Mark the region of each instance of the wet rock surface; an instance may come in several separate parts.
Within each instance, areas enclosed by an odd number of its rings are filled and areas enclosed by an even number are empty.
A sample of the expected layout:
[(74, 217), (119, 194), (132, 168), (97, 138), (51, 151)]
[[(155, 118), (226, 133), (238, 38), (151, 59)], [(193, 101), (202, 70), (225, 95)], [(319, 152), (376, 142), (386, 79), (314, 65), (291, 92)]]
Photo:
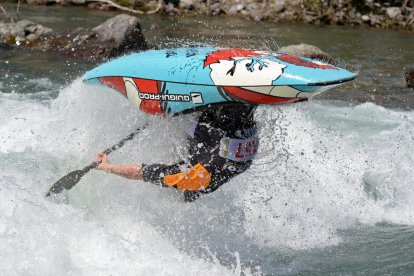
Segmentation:
[(142, 33), (139, 21), (136, 17), (128, 15), (122, 14), (110, 19), (91, 30), (80, 28), (66, 32), (54, 32), (50, 29), (35, 23), (28, 20), (22, 20), (16, 23), (0, 23), (0, 36), (5, 43), (13, 45), (24, 46), (48, 52), (52, 52), (87, 60), (103, 60), (129, 53), (148, 49), (148, 46)]
[(102, 43), (107, 43), (111, 44), (109, 56), (110, 58), (126, 54), (130, 52), (140, 51), (148, 49), (148, 46), (142, 33), (140, 24), (137, 17), (124, 14), (121, 14), (110, 19), (96, 27), (92, 31), (96, 33), (96, 39)]
[(38, 39), (42, 35), (52, 32), (51, 29), (35, 23), (29, 20), (24, 19), (14, 23), (0, 23), (0, 36), (3, 40), (3, 41), (7, 43), (20, 45), (25, 44), (29, 44)]

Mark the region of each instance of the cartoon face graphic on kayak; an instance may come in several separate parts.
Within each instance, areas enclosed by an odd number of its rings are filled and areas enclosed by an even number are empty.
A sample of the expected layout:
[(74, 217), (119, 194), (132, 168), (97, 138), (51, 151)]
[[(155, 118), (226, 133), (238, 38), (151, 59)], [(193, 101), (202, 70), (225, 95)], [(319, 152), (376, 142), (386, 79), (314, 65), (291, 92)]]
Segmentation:
[(208, 55), (204, 62), (204, 67), (210, 66), (211, 71), (210, 76), (215, 85), (224, 86), (253, 86), (258, 85), (263, 86), (270, 85), (282, 75), (284, 70), (287, 66), (276, 61), (279, 60), (297, 66), (318, 69), (337, 69), (330, 65), (319, 62), (309, 61), (297, 56), (282, 54), (276, 54), (264, 51), (258, 51), (243, 49), (223, 49), (212, 52)]
[(260, 85), (269, 85), (281, 75), (286, 65), (276, 62), (273, 60), (269, 59), (269, 53), (261, 51), (255, 51), (243, 49), (222, 49), (214, 52), (208, 55), (204, 63), (204, 67), (210, 66), (211, 71), (210, 76), (215, 85), (226, 86), (238, 86), (241, 82), (245, 86), (262, 84)]

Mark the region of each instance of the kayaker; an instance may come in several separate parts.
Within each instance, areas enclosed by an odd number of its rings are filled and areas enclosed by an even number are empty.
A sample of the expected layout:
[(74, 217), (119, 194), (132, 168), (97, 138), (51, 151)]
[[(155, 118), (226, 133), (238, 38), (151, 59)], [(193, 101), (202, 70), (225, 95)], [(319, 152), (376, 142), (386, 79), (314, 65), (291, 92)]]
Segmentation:
[(192, 201), (203, 194), (212, 192), (235, 176), (247, 170), (250, 166), (258, 150), (259, 142), (254, 115), (255, 105), (231, 105), (205, 109), (199, 116), (197, 124), (190, 129), (188, 136), (189, 157), (187, 161), (180, 161), (172, 165), (160, 164), (144, 164), (140, 163), (112, 164), (104, 153), (98, 153), (93, 161), (101, 163), (97, 169), (131, 179), (141, 180), (168, 187), (173, 187), (184, 192), (185, 201)]

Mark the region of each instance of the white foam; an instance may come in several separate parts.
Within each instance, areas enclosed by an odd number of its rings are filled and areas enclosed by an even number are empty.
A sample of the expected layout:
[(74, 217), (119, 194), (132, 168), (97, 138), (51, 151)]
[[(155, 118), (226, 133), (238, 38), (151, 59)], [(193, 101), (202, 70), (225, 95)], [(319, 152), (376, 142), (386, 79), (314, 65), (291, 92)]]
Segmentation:
[[(273, 117), (268, 108), (263, 108), (259, 115), (263, 118), (261, 137), (271, 137), (274, 132), (277, 136), (269, 141), (265, 139), (263, 145), (272, 144), (272, 150), (264, 154), (256, 163), (255, 174), (264, 171), (259, 182), (256, 175), (252, 175), (246, 184), (249, 188), (244, 192), (242, 203), (245, 207), (247, 232), (257, 243), (271, 247), (304, 248), (323, 247), (339, 243), (341, 238), (337, 231), (361, 223), (371, 224), (384, 221), (395, 223), (414, 224), (414, 213), (412, 179), (414, 164), (411, 154), (413, 152), (412, 133), (414, 129), (412, 112), (393, 111), (371, 104), (365, 104), (354, 107), (339, 107), (313, 102), (279, 108), (279, 117)], [(278, 156), (276, 161), (267, 155)], [(258, 162), (262, 159), (271, 159), (263, 163)], [(367, 174), (372, 177), (367, 181)]]
[[(177, 193), (158, 193), (158, 187), (138, 182), (131, 182), (115, 177), (108, 177), (98, 172), (92, 172), (68, 195), (68, 205), (45, 199), (43, 195), (52, 183), (69, 171), (86, 165), (97, 151), (114, 143), (142, 124), (145, 117), (130, 107), (127, 101), (108, 91), (86, 87), (79, 80), (61, 92), (60, 96), (48, 106), (40, 103), (20, 101), (17, 110), (9, 106), (17, 102), (6, 100), (2, 102), (5, 119), (0, 126), (0, 137), (8, 138), (0, 147), (1, 188), (0, 193), (0, 257), (1, 261), (0, 270), (2, 274), (61, 275), (69, 274), (84, 275), (96, 274), (139, 275), (238, 275), (242, 272), (250, 275), (249, 269), (244, 267), (236, 257), (231, 263), (222, 264), (216, 258), (196, 256), (191, 250), (184, 251), (177, 247), (149, 217), (164, 212), (163, 217), (167, 218), (174, 207), (191, 209), (190, 205), (185, 206)], [(148, 133), (110, 157), (115, 161), (128, 159), (133, 162), (134, 158), (146, 160), (151, 159), (157, 151), (166, 152), (157, 158), (167, 157), (174, 150), (168, 142), (155, 144), (165, 138), (184, 137), (183, 133), (173, 134), (160, 132), (157, 139), (148, 139)], [(159, 198), (173, 204), (156, 211)], [(162, 122), (157, 119), (147, 119), (159, 122), (158, 127), (168, 126), (168, 122)], [(142, 210), (150, 204), (153, 209)], [(154, 123), (149, 130), (158, 128)], [(16, 116), (26, 120), (13, 120)], [(138, 150), (131, 155), (127, 152)], [(233, 257), (236, 252), (229, 252)]]

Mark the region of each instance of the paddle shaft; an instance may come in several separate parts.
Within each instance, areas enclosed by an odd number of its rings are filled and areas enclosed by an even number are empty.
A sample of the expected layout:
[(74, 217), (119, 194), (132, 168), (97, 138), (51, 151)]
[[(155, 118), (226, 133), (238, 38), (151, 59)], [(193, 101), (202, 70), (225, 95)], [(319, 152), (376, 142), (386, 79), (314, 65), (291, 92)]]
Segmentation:
[[(133, 139), (138, 133), (142, 129), (137, 129), (137, 130), (121, 140), (121, 141), (114, 145), (110, 147), (103, 151), (104, 154), (108, 155), (113, 152), (117, 150), (122, 147), (125, 143), (126, 142)], [(100, 162), (94, 162), (80, 170), (85, 174), (91, 170), (92, 169), (94, 169), (99, 166)]]
[[(52, 194), (57, 194), (65, 190), (69, 190), (75, 186), (85, 174), (86, 174), (92, 169), (96, 168), (101, 163), (97, 162), (94, 162), (80, 170), (73, 171), (69, 173), (60, 179), (55, 183), (52, 186), (47, 193), (46, 196), (50, 196)], [(107, 155), (117, 150), (123, 146), (126, 142), (133, 139), (141, 130), (141, 129), (137, 129), (137, 130), (121, 140), (121, 141), (103, 151)], [(144, 127), (142, 129), (145, 129), (145, 125)]]

